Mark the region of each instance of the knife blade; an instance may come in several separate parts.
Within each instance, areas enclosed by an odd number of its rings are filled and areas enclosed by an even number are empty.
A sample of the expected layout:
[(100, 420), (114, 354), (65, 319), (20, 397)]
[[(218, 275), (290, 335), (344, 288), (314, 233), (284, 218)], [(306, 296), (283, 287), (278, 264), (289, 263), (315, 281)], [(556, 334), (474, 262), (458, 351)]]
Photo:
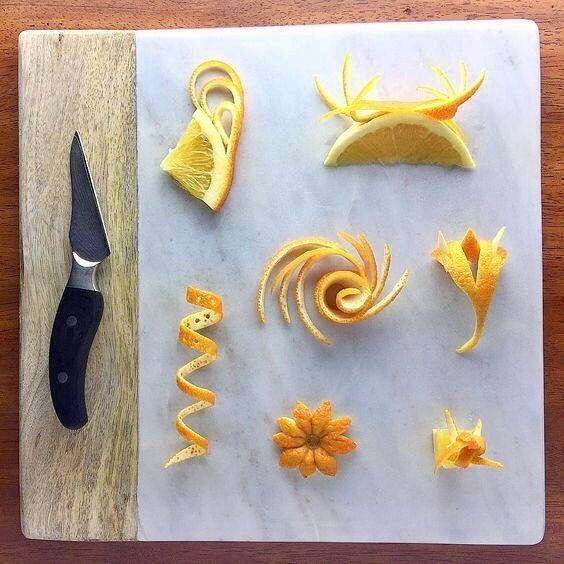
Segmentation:
[(72, 253), (72, 266), (69, 278), (61, 298), (52, 327), (49, 352), (49, 377), (52, 402), (56, 415), (63, 426), (70, 429), (79, 429), (88, 422), (85, 395), (85, 376), (90, 349), (102, 317), (104, 304), (102, 295), (98, 288), (96, 278), (97, 267), (111, 252), (104, 223), (79, 135), (75, 131), (70, 150), (70, 167), (72, 207), (69, 235)]

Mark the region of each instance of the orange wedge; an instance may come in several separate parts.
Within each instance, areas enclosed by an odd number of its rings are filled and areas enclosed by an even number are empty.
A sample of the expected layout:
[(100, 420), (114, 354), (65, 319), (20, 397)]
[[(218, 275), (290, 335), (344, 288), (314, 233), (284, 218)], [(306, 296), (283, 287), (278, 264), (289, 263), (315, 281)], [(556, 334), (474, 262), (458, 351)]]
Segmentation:
[(352, 94), (350, 84), (351, 58), (347, 53), (342, 72), (342, 86), (344, 103), (340, 103), (330, 96), (316, 77), (315, 82), (318, 93), (329, 110), (322, 118), (339, 115), (349, 118), (354, 122), (337, 140), (325, 160), (325, 164), (331, 166), (369, 163), (392, 164), (398, 163), (433, 164), (471, 168), (475, 166), (462, 133), (452, 119), (461, 105), (476, 93), (484, 81), (485, 73), (481, 73), (474, 83), (468, 85), (466, 65), (460, 63), (461, 82), (457, 90), (442, 70), (435, 66), (431, 67), (443, 84), (444, 91), (424, 86), (419, 89), (431, 95), (431, 100), (411, 101), (382, 101), (368, 98), (369, 93), (374, 89), (380, 79), (378, 75), (367, 81), (356, 95)]
[(389, 164), (403, 163), (416, 164), (436, 164), (446, 166), (454, 166), (471, 169), (476, 167), (474, 161), (462, 137), (447, 123), (432, 119), (423, 114), (412, 111), (388, 113), (365, 123), (355, 124), (341, 134), (334, 144), (327, 156), (324, 164), (328, 166), (337, 166), (372, 163)]
[[(229, 193), (234, 173), (236, 152), (241, 132), (244, 112), (244, 96), (241, 81), (232, 67), (221, 61), (206, 61), (195, 69), (189, 81), (189, 92), (192, 103), (196, 109), (185, 131), (175, 148), (171, 150), (162, 162), (161, 167), (185, 190), (195, 197), (202, 200), (214, 211), (219, 211)], [(229, 94), (233, 100), (222, 100), (212, 112), (207, 101), (208, 94), (214, 91), (222, 91)], [(205, 83), (198, 94), (197, 81), (201, 74), (211, 70), (218, 70), (227, 76), (212, 79)], [(226, 129), (226, 116), (229, 116), (230, 126)]]

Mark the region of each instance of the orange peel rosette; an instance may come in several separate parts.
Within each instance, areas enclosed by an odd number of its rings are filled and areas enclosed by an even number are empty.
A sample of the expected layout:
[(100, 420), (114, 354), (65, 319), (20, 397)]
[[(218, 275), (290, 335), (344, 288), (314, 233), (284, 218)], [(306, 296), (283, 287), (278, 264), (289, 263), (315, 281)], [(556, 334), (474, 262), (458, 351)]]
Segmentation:
[[(443, 234), (439, 230), (438, 246), (432, 253), (432, 257), (442, 265), (453, 281), (467, 296), (471, 302), (474, 309), (476, 319), (474, 332), (470, 339), (457, 349), (457, 353), (466, 353), (477, 345), (483, 332), (488, 311), (497, 283), (498, 278), (507, 257), (507, 250), (499, 245), (505, 229), (501, 228), (492, 240), (478, 240), (472, 230), (468, 229), (462, 241), (446, 241)], [(472, 272), (471, 263), (477, 263), (476, 277)]]
[(332, 418), (332, 407), (330, 401), (324, 400), (318, 406), (313, 415), (306, 405), (297, 401), (293, 411), (293, 418), (283, 417), (279, 418), (278, 422), (281, 432), (274, 434), (272, 438), (275, 443), (283, 449), (279, 459), (280, 466), (288, 468), (298, 468), (303, 478), (307, 478), (318, 470), (328, 476), (336, 476), (338, 469), (338, 464), (335, 456), (347, 454), (358, 447), (355, 441), (343, 435), (351, 425), (351, 417)]
[(260, 279), (257, 296), (257, 312), (261, 321), (265, 323), (265, 310), (264, 303), (267, 283), (276, 268), (282, 264), (272, 281), (271, 292), (278, 290), (278, 302), (281, 315), (288, 324), (291, 320), (288, 307), (287, 296), (290, 285), (295, 276), (295, 289), (294, 294), (298, 315), (310, 333), (321, 343), (330, 344), (329, 340), (314, 324), (306, 308), (304, 287), (306, 278), (311, 268), (321, 260), (331, 257), (338, 257), (349, 263), (350, 268), (329, 271), (318, 280), (313, 291), (313, 301), (320, 315), (329, 321), (339, 324), (355, 323), (373, 317), (393, 302), (406, 285), (409, 273), (407, 269), (391, 291), (379, 300), (386, 284), (391, 261), (391, 252), (388, 243), (384, 249), (384, 259), (381, 273), (379, 273), (374, 251), (364, 235), (359, 234), (356, 239), (345, 233), (339, 233), (340, 237), (354, 248), (355, 254), (339, 244), (323, 238), (305, 238), (292, 241), (282, 246), (268, 262)]
[(447, 429), (433, 429), (433, 439), (435, 462), (433, 472), (437, 472), (439, 468), (456, 468), (465, 469), (472, 465), (480, 465), (498, 468), (502, 468), (503, 464), (483, 456), (486, 450), (486, 442), (482, 435), (482, 422), (479, 418), (474, 428), (470, 430), (458, 429), (453, 417), (449, 409), (445, 409), (444, 412), (447, 425)]
[(216, 396), (214, 392), (205, 388), (196, 386), (187, 379), (193, 372), (214, 362), (217, 358), (217, 347), (216, 343), (198, 332), (221, 321), (223, 314), (221, 298), (211, 292), (188, 286), (186, 298), (187, 302), (202, 308), (202, 309), (183, 318), (180, 323), (178, 340), (187, 347), (194, 349), (202, 354), (180, 368), (176, 376), (176, 382), (179, 389), (197, 401), (179, 411), (176, 420), (176, 429), (180, 436), (191, 444), (172, 456), (165, 464), (165, 468), (187, 459), (208, 454), (208, 440), (193, 430), (185, 424), (184, 417), (215, 405)]

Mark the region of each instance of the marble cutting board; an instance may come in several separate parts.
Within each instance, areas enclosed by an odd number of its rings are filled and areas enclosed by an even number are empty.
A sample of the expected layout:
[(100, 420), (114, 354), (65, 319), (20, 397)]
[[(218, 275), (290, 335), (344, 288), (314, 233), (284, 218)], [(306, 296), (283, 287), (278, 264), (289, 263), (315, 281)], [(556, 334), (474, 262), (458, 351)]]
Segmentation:
[[(521, 20), (210, 30), (148, 31), (136, 33), (139, 234), (139, 389), (138, 538), (144, 540), (338, 541), (533, 544), (544, 534), (544, 477), (539, 83), (539, 43), (536, 25)], [(337, 119), (318, 123), (324, 108), (312, 85), (316, 74), (331, 92), (337, 91), (343, 56), (350, 51), (354, 84), (377, 72), (383, 75), (378, 92), (384, 98), (412, 98), (417, 84), (437, 84), (428, 63), (438, 63), (451, 77), (457, 77), (459, 60), (467, 62), (471, 80), (485, 67), (488, 75), (479, 93), (459, 110), (456, 120), (466, 135), (478, 168), (473, 171), (415, 166), (324, 168), (323, 158), (344, 125)], [(267, 301), (267, 325), (260, 327), (255, 311), (256, 284), (266, 260), (282, 242), (312, 234), (334, 239), (339, 230), (365, 233), (380, 255), (385, 241), (392, 247), (391, 284), (407, 266), (412, 271), (407, 287), (392, 306), (375, 318), (352, 327), (339, 328), (318, 322), (334, 344), (328, 348), (315, 342), (297, 319), (287, 327), (280, 317), (274, 301)], [(177, 188), (158, 165), (181, 134), (192, 111), (186, 92), (187, 77), (197, 64), (212, 57), (227, 60), (238, 70), (245, 88), (246, 113), (232, 192), (218, 215)], [(206, 331), (219, 345), (219, 360), (193, 378), (217, 393), (217, 406), (191, 417), (190, 425), (210, 439), (210, 455), (163, 470), (162, 463), (183, 445), (174, 430), (175, 413), (188, 402), (175, 386), (175, 370), (193, 354), (176, 342), (178, 320), (193, 308), (183, 301), (187, 284), (216, 291), (224, 298), (224, 322)], [(308, 480), (277, 466), (278, 449), (271, 442), (277, 416), (288, 414), (298, 398), (312, 406), (326, 397), (332, 400), (335, 414), (354, 418), (349, 435), (359, 443), (358, 451), (339, 459), (341, 469), (334, 480), (317, 474)], [(469, 356), (459, 356), (453, 351), (470, 335), (474, 320), (470, 304), (430, 256), (440, 228), (448, 239), (461, 238), (468, 225), (482, 238), (492, 238), (502, 225), (507, 226), (504, 243), (510, 254), (494, 297), (483, 341)], [(433, 474), (431, 428), (443, 425), (442, 409), (450, 406), (460, 426), (469, 426), (482, 416), (489, 457), (503, 461), (503, 471), (482, 468)]]

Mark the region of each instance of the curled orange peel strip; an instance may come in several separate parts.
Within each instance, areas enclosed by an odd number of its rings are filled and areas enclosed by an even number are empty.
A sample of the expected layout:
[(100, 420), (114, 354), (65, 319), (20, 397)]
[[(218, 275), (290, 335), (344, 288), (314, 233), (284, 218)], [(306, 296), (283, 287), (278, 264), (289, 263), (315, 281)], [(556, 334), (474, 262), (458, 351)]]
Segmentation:
[(221, 321), (223, 315), (221, 298), (211, 292), (188, 286), (186, 298), (187, 302), (204, 309), (187, 316), (181, 320), (179, 328), (179, 341), (186, 346), (197, 351), (202, 354), (178, 369), (176, 377), (176, 382), (179, 389), (197, 401), (178, 412), (176, 420), (176, 428), (179, 435), (191, 444), (174, 455), (164, 464), (165, 468), (187, 459), (208, 454), (208, 440), (194, 431), (184, 423), (184, 418), (193, 413), (211, 407), (215, 404), (215, 393), (205, 388), (196, 386), (188, 380), (188, 376), (195, 371), (212, 363), (217, 359), (217, 346), (214, 341), (202, 335), (198, 331)]
[(359, 123), (364, 123), (385, 114), (400, 112), (416, 112), (421, 113), (435, 120), (448, 121), (448, 125), (455, 130), (459, 129), (450, 121), (455, 115), (459, 107), (477, 92), (485, 78), (485, 71), (481, 72), (477, 79), (469, 87), (467, 81), (467, 68), (464, 63), (460, 63), (461, 82), (457, 91), (442, 69), (432, 64), (431, 68), (438, 77), (443, 85), (445, 91), (423, 86), (417, 88), (433, 97), (429, 100), (415, 101), (383, 101), (365, 98), (376, 86), (380, 76), (375, 76), (366, 82), (355, 97), (351, 95), (350, 78), (351, 57), (347, 52), (344, 62), (342, 76), (342, 86), (345, 103), (341, 104), (331, 97), (322, 85), (319, 79), (315, 77), (315, 86), (321, 98), (329, 110), (321, 119), (327, 118), (335, 115), (344, 115)]
[[(204, 202), (214, 211), (218, 211), (226, 200), (233, 180), (237, 147), (240, 139), (244, 114), (244, 90), (239, 76), (229, 64), (218, 60), (208, 60), (196, 67), (189, 79), (188, 94), (195, 109), (186, 129), (174, 148), (163, 159), (161, 166), (183, 189)], [(212, 111), (207, 101), (210, 93), (219, 91), (229, 98), (220, 101)], [(202, 74), (211, 71), (219, 71), (225, 75), (210, 79), (198, 89), (198, 80)]]
[(383, 268), (379, 278), (376, 259), (371, 245), (361, 233), (356, 239), (345, 233), (339, 233), (339, 237), (351, 245), (356, 252), (356, 256), (339, 244), (322, 238), (307, 238), (294, 240), (282, 246), (268, 262), (259, 281), (257, 296), (257, 311), (260, 321), (265, 323), (265, 310), (264, 303), (267, 284), (275, 269), (280, 267), (272, 282), (271, 291), (278, 291), (278, 303), (281, 314), (286, 322), (290, 323), (287, 295), (291, 281), (295, 280), (294, 296), (298, 315), (310, 333), (323, 344), (330, 344), (329, 339), (316, 327), (306, 308), (304, 284), (308, 273), (312, 266), (323, 259), (331, 257), (339, 257), (349, 263), (351, 268), (327, 272), (317, 282), (313, 291), (313, 301), (319, 313), (326, 319), (338, 324), (347, 324), (362, 321), (375, 315), (392, 303), (402, 290), (407, 282), (409, 273), (407, 269), (394, 287), (386, 296), (379, 300), (385, 286), (391, 261), (391, 254), (389, 246), (385, 245)]
[(444, 410), (447, 429), (433, 429), (433, 439), (435, 460), (434, 469), (435, 474), (441, 468), (467, 468), (472, 465), (481, 465), (499, 468), (504, 467), (501, 463), (487, 458), (483, 456), (486, 450), (486, 442), (481, 433), (483, 424), (479, 418), (473, 430), (459, 430), (449, 409)]
[[(446, 241), (443, 235), (439, 230), (438, 247), (433, 251), (431, 256), (441, 264), (457, 286), (465, 293), (471, 302), (474, 309), (476, 319), (474, 332), (470, 339), (457, 349), (457, 353), (466, 353), (476, 346), (482, 335), (489, 307), (496, 287), (497, 281), (508, 254), (499, 244), (505, 228), (501, 228), (496, 235), (493, 240), (478, 240), (472, 230), (468, 229), (462, 241)], [(477, 263), (477, 271), (475, 278), (469, 263)]]
[[(195, 108), (204, 112), (212, 122), (220, 134), (228, 154), (234, 155), (241, 133), (244, 110), (244, 96), (242, 83), (238, 75), (230, 65), (222, 61), (216, 60), (210, 60), (202, 63), (194, 70), (189, 80), (188, 90), (190, 98)], [(214, 91), (221, 91), (229, 93), (234, 101), (224, 100), (218, 104), (212, 113), (207, 102), (208, 95)], [(220, 77), (212, 79), (205, 83), (198, 93), (197, 85), (198, 79), (204, 73), (213, 70), (218, 70), (226, 74), (228, 78)], [(231, 122), (230, 133), (226, 132), (222, 120), (225, 113), (230, 114)]]

